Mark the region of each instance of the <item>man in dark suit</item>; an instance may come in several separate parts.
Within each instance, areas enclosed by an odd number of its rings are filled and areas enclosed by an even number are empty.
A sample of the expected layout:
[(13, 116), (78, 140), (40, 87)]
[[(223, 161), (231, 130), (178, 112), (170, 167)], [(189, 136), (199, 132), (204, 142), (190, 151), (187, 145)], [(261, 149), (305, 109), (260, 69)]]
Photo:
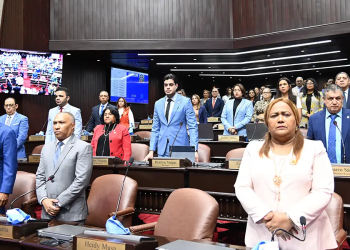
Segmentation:
[(117, 107), (108, 103), (109, 97), (109, 95), (107, 91), (101, 91), (99, 97), (101, 104), (98, 105), (93, 107), (92, 109), (92, 113), (86, 129), (85, 130), (89, 132), (92, 132), (96, 126), (101, 124), (100, 119), (100, 117), (104, 109), (105, 109), (108, 107), (112, 108), (117, 109)]
[[(307, 135), (307, 138), (313, 140), (318, 140), (322, 141), (327, 151), (331, 163), (344, 163), (344, 155), (346, 159), (345, 163), (350, 163), (350, 110), (343, 108), (343, 90), (338, 86), (333, 84), (325, 88), (324, 103), (327, 108), (310, 116), (309, 121), (309, 127)], [(343, 147), (342, 140), (344, 140), (345, 152)]]
[(5, 205), (7, 204), (9, 195), (12, 193), (13, 187), (15, 181), (17, 170), (18, 165), (17, 160), (17, 154), (13, 152), (17, 152), (17, 143), (15, 134), (14, 130), (2, 123), (0, 123), (0, 214), (5, 214)]
[(212, 93), (212, 98), (211, 98), (205, 103), (205, 107), (207, 111), (209, 117), (221, 117), (221, 114), (225, 104), (223, 100), (217, 97), (219, 93), (217, 88), (213, 88)]
[(341, 72), (337, 74), (335, 78), (335, 84), (339, 86), (342, 89), (344, 98), (343, 103), (343, 108), (350, 109), (350, 93), (349, 88), (350, 82), (349, 75), (345, 72)]

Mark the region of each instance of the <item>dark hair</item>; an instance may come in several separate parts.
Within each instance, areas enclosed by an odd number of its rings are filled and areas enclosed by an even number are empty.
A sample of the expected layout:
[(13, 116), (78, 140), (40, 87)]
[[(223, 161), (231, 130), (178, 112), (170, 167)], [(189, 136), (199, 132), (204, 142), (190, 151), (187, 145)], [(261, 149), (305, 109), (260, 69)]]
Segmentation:
[(246, 94), (246, 91), (243, 85), (239, 83), (240, 84), (235, 84), (233, 87), (233, 91), (236, 86), (239, 87), (242, 93), (242, 98), (244, 98)]
[(318, 86), (316, 80), (312, 78), (308, 78), (305, 83), (303, 88), (302, 89), (303, 95), (302, 95), (303, 97), (307, 96), (307, 91), (308, 91), (306, 86), (308, 81), (311, 81), (313, 83), (314, 87), (313, 92), (314, 96), (318, 99), (320, 99), (321, 96), (318, 90)]
[(62, 91), (64, 91), (65, 92), (67, 97), (70, 96), (69, 93), (69, 92), (68, 88), (62, 87), (58, 87), (55, 92)]
[(124, 103), (124, 107), (126, 110), (127, 106), (127, 102), (125, 98), (124, 97), (120, 97), (120, 98), (119, 97), (116, 103), (116, 107), (119, 108), (119, 104), (118, 104), (120, 99), (122, 99), (123, 99)]
[(249, 90), (247, 95), (249, 100), (250, 96), (249, 95), (250, 91), (253, 91), (254, 95), (254, 99), (257, 97), (254, 89), (249, 89)]
[(15, 98), (11, 97), (7, 97), (9, 98), (6, 98), (4, 102), (9, 99), (13, 99), (15, 103), (16, 106), (18, 104)]
[(178, 82), (177, 77), (173, 74), (168, 74), (164, 76), (163, 81), (171, 79), (175, 81), (173, 82), (176, 84), (178, 84)]
[(228, 87), (227, 89), (226, 87), (226, 94), (228, 97), (228, 92), (230, 88), (231, 90), (231, 98), (232, 96), (232, 88)]
[(106, 107), (108, 108), (104, 109), (100, 118), (100, 120), (101, 124), (105, 124), (104, 119), (104, 115), (106, 111), (106, 110), (110, 110), (111, 114), (115, 116), (116, 120), (116, 124), (119, 124), (120, 119), (118, 110), (114, 109), (116, 108)]
[(288, 99), (291, 100), (296, 106), (296, 100), (297, 100), (295, 95), (292, 93), (291, 82), (288, 78), (284, 77), (283, 77), (279, 79), (277, 84), (276, 93), (276, 98), (274, 99), (281, 98), (282, 96), (282, 94), (280, 90), (279, 89), (279, 85), (280, 81), (284, 80), (288, 83), (289, 87), (288, 94)]

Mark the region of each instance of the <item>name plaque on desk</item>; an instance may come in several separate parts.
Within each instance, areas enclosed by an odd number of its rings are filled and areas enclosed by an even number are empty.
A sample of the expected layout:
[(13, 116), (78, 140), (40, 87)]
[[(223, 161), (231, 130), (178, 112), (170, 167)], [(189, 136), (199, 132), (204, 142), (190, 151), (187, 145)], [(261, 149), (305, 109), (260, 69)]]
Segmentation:
[(37, 135), (33, 135), (29, 136), (29, 141), (45, 141), (45, 136)]
[(223, 124), (219, 124), (218, 127), (219, 130), (224, 130), (224, 125)]
[(158, 160), (154, 160), (153, 158), (152, 163), (152, 167), (164, 167), (175, 168), (179, 168), (180, 166), (180, 160), (175, 160), (167, 159), (161, 160), (163, 159)]
[(42, 156), (38, 155), (29, 155), (28, 158), (28, 162), (33, 163), (39, 163), (40, 161), (40, 157)]
[(124, 162), (123, 160), (115, 157), (98, 157), (94, 156), (93, 159), (93, 165), (96, 166), (106, 166), (118, 164), (123, 164)]
[(236, 135), (218, 135), (218, 141), (236, 142), (240, 141), (240, 136)]
[(91, 141), (92, 140), (92, 136), (90, 135), (82, 135), (81, 138), (81, 140), (86, 141)]
[(116, 243), (103, 240), (91, 239), (81, 238), (77, 237), (76, 240), (76, 250), (99, 250), (103, 249), (107, 250), (124, 250), (127, 248), (126, 247), (125, 243)]
[(208, 117), (207, 120), (207, 122), (220, 122), (220, 118), (218, 117)]
[(0, 225), (0, 237), (5, 238), (13, 239), (13, 226), (9, 225)]
[(152, 129), (152, 125), (139, 125), (139, 129), (144, 129), (151, 130)]
[(350, 177), (350, 164), (345, 164), (347, 165), (333, 165), (332, 167), (334, 176), (339, 176)]
[(153, 122), (153, 120), (141, 120), (141, 124), (152, 124)]
[(231, 169), (237, 169), (237, 171), (240, 167), (241, 161), (243, 159), (228, 159), (228, 161), (226, 163), (226, 168)]

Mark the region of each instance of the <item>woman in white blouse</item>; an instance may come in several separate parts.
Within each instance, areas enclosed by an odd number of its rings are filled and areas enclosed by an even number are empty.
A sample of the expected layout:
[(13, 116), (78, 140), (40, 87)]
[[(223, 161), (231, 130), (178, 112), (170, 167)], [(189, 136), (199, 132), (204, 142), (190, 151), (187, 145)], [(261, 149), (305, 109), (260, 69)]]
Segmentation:
[(120, 97), (117, 102), (117, 106), (120, 118), (120, 120), (119, 124), (121, 124), (128, 128), (133, 127), (135, 126), (134, 117), (130, 107), (127, 107), (127, 103), (125, 99), (126, 98)]

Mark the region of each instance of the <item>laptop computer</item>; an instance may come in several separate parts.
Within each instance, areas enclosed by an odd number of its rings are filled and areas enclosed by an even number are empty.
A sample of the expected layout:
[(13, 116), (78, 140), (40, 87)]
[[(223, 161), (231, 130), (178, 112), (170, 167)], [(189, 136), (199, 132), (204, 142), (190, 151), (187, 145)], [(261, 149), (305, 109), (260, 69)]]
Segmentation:
[(91, 228), (86, 227), (63, 224), (58, 226), (50, 227), (37, 230), (37, 232), (38, 236), (43, 237), (47, 237), (52, 238), (52, 237), (56, 238), (60, 240), (73, 241), (74, 236), (82, 233), (86, 230), (90, 230)]
[(263, 140), (265, 135), (268, 131), (268, 129), (265, 123), (248, 123), (247, 125), (246, 123), (246, 128), (248, 141), (255, 140)]
[(170, 157), (173, 158), (186, 158), (189, 160), (193, 163), (195, 162), (195, 147), (193, 146), (173, 146), (169, 148), (172, 153)]
[(208, 124), (198, 124), (198, 139), (201, 140), (214, 140), (214, 135), (213, 128), (211, 123), (206, 123)]

